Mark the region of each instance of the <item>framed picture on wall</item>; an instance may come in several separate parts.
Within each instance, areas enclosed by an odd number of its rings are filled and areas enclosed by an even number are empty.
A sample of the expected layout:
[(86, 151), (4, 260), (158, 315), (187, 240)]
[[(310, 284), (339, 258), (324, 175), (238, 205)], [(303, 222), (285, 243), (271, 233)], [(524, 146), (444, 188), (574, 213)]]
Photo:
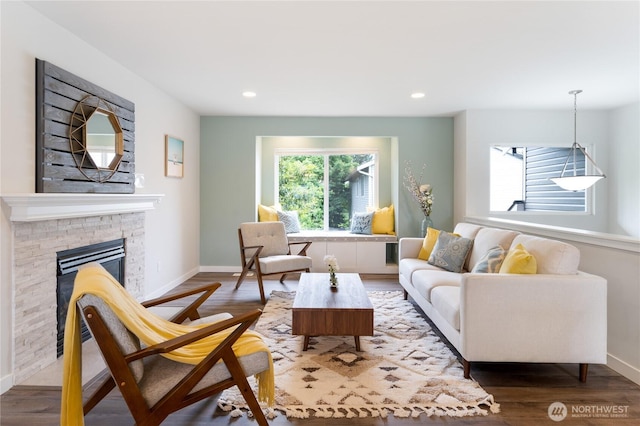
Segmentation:
[(182, 178), (184, 174), (184, 166), (183, 162), (184, 154), (184, 141), (176, 137), (168, 135), (165, 135), (165, 176), (170, 177), (178, 177)]

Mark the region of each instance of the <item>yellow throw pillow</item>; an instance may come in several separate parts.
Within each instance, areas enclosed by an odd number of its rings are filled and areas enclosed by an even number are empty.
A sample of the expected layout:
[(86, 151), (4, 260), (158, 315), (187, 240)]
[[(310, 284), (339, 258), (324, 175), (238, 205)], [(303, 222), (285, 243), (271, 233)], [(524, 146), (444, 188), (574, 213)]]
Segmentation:
[[(427, 227), (427, 234), (424, 239), (423, 244), (417, 258), (424, 260), (428, 260), (437, 242), (439, 235), (441, 231), (430, 227)], [(457, 233), (448, 233), (453, 236), (460, 237), (461, 235)]]
[(418, 255), (418, 258), (424, 260), (428, 260), (431, 253), (438, 239), (440, 232), (441, 231), (430, 227), (427, 229), (427, 233), (424, 239), (422, 246)]
[(509, 251), (500, 268), (499, 273), (504, 274), (506, 273), (511, 274), (537, 274), (537, 263), (535, 257), (528, 252), (521, 243), (517, 245), (517, 246)]
[(380, 209), (375, 210), (372, 222), (372, 234), (384, 234), (395, 235), (394, 228), (394, 209), (393, 204), (389, 205), (391, 206)]
[(259, 222), (269, 222), (278, 221), (277, 209), (273, 206), (270, 207), (259, 204), (258, 207), (258, 216)]

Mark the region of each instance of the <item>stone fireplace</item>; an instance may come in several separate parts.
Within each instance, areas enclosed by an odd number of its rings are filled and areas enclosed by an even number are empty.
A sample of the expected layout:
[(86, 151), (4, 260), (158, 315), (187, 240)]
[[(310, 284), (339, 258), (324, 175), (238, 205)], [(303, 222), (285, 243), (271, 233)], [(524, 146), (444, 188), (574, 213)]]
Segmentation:
[(126, 251), (124, 286), (135, 298), (142, 298), (144, 291), (144, 272), (145, 210), (153, 209), (155, 203), (161, 199), (160, 195), (106, 194), (29, 194), (22, 196), (3, 196), (3, 201), (11, 207), (13, 272), (13, 342), (14, 384), (18, 384), (56, 361), (57, 329), (56, 321), (57, 311), (56, 287), (57, 275), (57, 252), (123, 238)]

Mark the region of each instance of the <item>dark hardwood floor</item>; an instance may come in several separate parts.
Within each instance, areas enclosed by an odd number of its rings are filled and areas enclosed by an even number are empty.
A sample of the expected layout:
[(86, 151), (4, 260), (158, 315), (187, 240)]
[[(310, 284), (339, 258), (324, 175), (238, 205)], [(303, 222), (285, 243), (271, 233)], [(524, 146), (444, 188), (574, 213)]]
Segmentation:
[[(377, 425), (400, 426), (431, 424), (462, 425), (528, 425), (551, 424), (598, 425), (640, 425), (640, 387), (602, 364), (590, 366), (587, 383), (578, 382), (578, 365), (568, 364), (525, 364), (479, 363), (472, 366), (472, 377), (501, 404), (501, 413), (484, 416), (456, 418), (452, 417), (427, 417), (423, 415), (418, 418), (401, 419), (390, 416), (385, 419), (376, 418), (340, 419), (288, 419), (282, 414), (270, 421), (270, 425)], [(23, 425), (59, 425), (60, 388), (52, 387), (16, 386), (0, 397), (0, 424), (4, 426)], [(206, 304), (204, 314), (226, 311), (235, 314), (261, 306), (255, 278), (246, 280), (238, 291), (234, 291), (235, 279), (228, 274), (200, 273), (177, 288), (181, 289), (219, 280), (224, 285), (213, 295), (214, 302)], [(255, 420), (245, 418), (233, 418), (217, 410), (215, 398), (196, 404), (170, 416), (164, 425), (229, 425), (233, 426), (256, 425)], [(117, 391), (113, 391), (85, 417), (85, 425), (107, 426), (133, 424), (133, 420)], [(395, 276), (364, 276), (363, 281), (368, 290), (402, 290)], [(563, 402), (570, 413), (564, 421), (557, 423), (548, 418), (548, 407), (555, 402)], [(283, 286), (276, 280), (266, 281), (266, 295), (273, 290), (295, 291), (298, 277), (292, 274)], [(85, 396), (95, 387), (93, 381), (85, 387)], [(617, 411), (619, 417), (606, 416), (613, 410)]]

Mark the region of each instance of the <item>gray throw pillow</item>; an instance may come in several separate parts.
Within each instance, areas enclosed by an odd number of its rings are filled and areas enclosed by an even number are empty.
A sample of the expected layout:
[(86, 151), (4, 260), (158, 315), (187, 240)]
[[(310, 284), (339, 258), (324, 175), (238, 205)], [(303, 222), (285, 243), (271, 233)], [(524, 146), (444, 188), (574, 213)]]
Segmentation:
[(471, 271), (473, 273), (498, 273), (503, 262), (506, 256), (506, 252), (499, 244), (489, 250), (474, 266)]
[(446, 232), (441, 232), (433, 250), (428, 260), (428, 263), (451, 272), (462, 272), (464, 264), (473, 242), (471, 239), (466, 238), (453, 235)]
[(297, 211), (278, 211), (278, 220), (284, 223), (285, 227), (286, 234), (292, 233), (296, 233), (300, 232), (300, 225)]
[(354, 213), (351, 223), (351, 233), (356, 234), (366, 234), (370, 235), (372, 232), (372, 221), (374, 212), (369, 213)]

